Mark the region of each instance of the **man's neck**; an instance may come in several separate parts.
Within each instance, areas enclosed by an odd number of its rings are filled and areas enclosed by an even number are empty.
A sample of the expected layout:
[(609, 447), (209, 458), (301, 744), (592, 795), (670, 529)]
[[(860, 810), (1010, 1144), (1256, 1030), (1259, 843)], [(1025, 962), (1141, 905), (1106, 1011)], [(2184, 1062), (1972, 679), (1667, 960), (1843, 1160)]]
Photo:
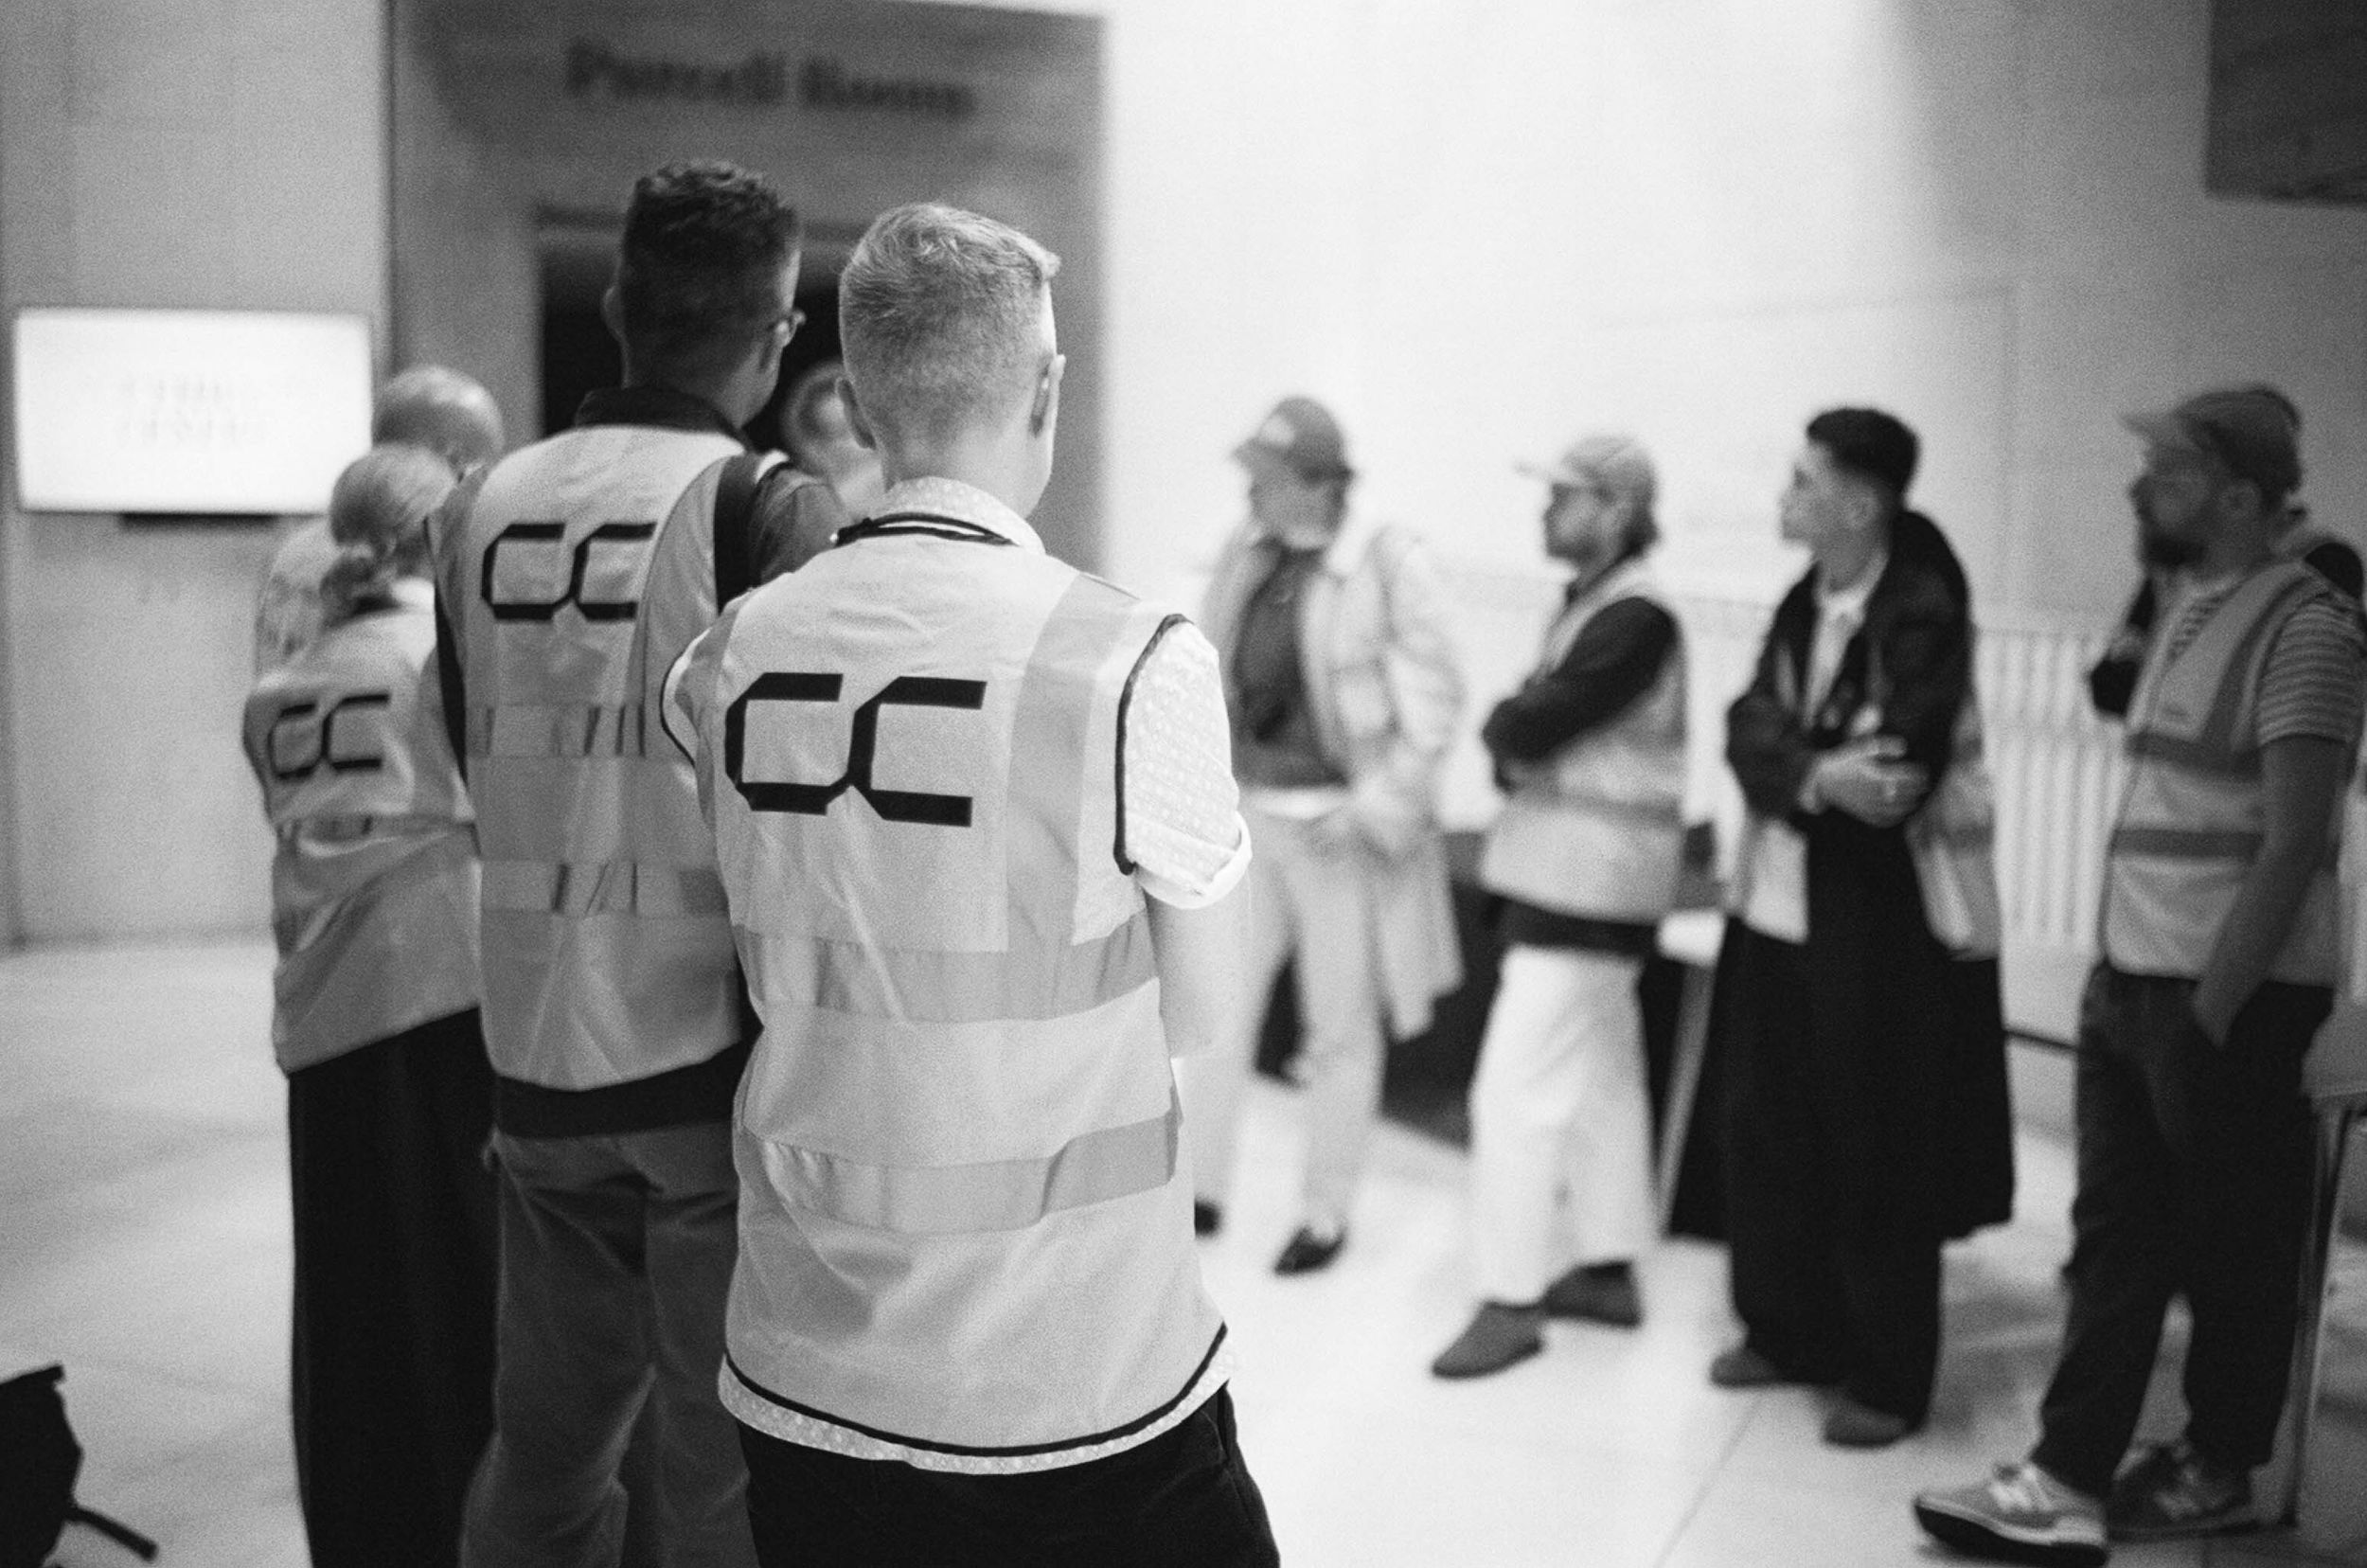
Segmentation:
[(1022, 517), (1028, 515), (1038, 498), (1031, 486), (1027, 454), (1013, 449), (1013, 444), (989, 433), (972, 432), (943, 440), (886, 446), (880, 451), (883, 484), (888, 488), (920, 478), (952, 479), (992, 496)]
[(2246, 527), (2223, 528), (2210, 538), (2201, 556), (2186, 568), (2198, 579), (2222, 580), (2250, 573), (2273, 554), (2274, 536), (2267, 527)]
[(699, 401), (717, 411), (726, 423), (737, 425), (753, 416), (735, 417), (735, 400), (739, 392), (733, 377), (705, 376), (675, 370), (653, 370), (645, 372), (629, 362), (621, 378), (621, 385), (630, 389), (644, 389), (671, 392)]
[(1862, 535), (1838, 540), (1815, 555), (1819, 587), (1827, 594), (1846, 593), (1862, 585), (1884, 553), (1885, 532), (1877, 528)]

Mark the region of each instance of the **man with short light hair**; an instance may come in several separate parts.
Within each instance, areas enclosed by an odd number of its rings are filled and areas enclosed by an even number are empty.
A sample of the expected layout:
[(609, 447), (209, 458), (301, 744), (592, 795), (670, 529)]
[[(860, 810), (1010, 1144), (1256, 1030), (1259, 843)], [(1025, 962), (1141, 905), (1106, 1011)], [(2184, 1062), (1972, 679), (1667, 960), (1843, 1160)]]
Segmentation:
[(1016, 1562), (1248, 1567), (1277, 1561), (1262, 1502), (1236, 1439), (1222, 1324), (1200, 1279), (1170, 1056), (1206, 1042), (1232, 1000), (1237, 884), (1248, 861), (1212, 650), (1185, 619), (1050, 558), (1026, 521), (1050, 475), (1062, 372), (1049, 289), (1058, 258), (1017, 230), (964, 211), (925, 204), (881, 214), (858, 247), (839, 284), (849, 413), (883, 463), (884, 505), (809, 564), (740, 599), (673, 667), (663, 713), (693, 762), (763, 1027), (739, 1109), (739, 1234), (721, 1395), (740, 1424), (757, 1557), (768, 1565)]

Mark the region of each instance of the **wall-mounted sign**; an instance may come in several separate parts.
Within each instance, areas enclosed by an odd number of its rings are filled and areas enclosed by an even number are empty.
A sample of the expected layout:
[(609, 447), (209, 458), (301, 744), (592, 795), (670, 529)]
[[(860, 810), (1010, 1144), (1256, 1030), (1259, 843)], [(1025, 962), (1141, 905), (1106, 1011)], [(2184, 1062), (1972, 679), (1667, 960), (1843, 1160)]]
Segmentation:
[(793, 70), (789, 53), (756, 49), (736, 60), (687, 59), (630, 50), (602, 40), (576, 36), (567, 45), (563, 72), (567, 97), (580, 100), (627, 102), (647, 101), (773, 107), (789, 102), (792, 79), (801, 107), (827, 112), (881, 112), (960, 121), (977, 112), (978, 93), (966, 82), (914, 75), (879, 76), (851, 69), (840, 60), (826, 56), (808, 57)]
[(18, 505), (27, 511), (206, 514), (292, 514), (322, 510), (338, 472), (368, 446), (372, 373), (368, 325), (361, 315), (162, 310), (27, 309), (16, 314), (13, 332), (14, 440)]

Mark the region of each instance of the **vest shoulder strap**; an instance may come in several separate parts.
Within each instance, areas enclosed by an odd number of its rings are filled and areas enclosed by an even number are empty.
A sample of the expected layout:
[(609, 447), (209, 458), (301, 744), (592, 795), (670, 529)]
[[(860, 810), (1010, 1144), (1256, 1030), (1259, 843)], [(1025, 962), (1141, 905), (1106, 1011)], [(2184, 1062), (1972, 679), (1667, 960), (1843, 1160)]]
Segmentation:
[(766, 454), (743, 453), (727, 459), (719, 477), (713, 518), (713, 555), (716, 600), (718, 611), (755, 585), (751, 547), (756, 502), (767, 476)]

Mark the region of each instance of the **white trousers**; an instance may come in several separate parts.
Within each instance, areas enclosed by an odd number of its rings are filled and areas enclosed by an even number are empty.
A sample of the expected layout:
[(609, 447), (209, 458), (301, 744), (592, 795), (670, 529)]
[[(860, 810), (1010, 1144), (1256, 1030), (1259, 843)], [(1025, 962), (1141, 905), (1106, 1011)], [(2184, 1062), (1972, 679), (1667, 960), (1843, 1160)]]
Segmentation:
[(1478, 1282), (1484, 1298), (1516, 1304), (1534, 1302), (1568, 1264), (1634, 1259), (1656, 1239), (1647, 1082), (1636, 983), (1643, 964), (1638, 958), (1596, 952), (1514, 946), (1505, 953), (1469, 1096), (1472, 1128), (1471, 1203)]
[(1319, 1226), (1346, 1224), (1379, 1106), (1384, 1042), (1371, 888), (1378, 864), (1367, 849), (1319, 845), (1305, 822), (1245, 809), (1255, 848), (1248, 873), (1253, 916), (1241, 983), (1253, 1004), (1237, 1009), (1237, 1026), (1205, 1053), (1178, 1059), (1177, 1068), (1198, 1198), (1221, 1204), (1231, 1185), (1241, 1096), (1253, 1066), (1267, 997), (1285, 961), (1293, 956), (1303, 1035), (1300, 1061), (1308, 1143), (1302, 1195), (1305, 1220)]

